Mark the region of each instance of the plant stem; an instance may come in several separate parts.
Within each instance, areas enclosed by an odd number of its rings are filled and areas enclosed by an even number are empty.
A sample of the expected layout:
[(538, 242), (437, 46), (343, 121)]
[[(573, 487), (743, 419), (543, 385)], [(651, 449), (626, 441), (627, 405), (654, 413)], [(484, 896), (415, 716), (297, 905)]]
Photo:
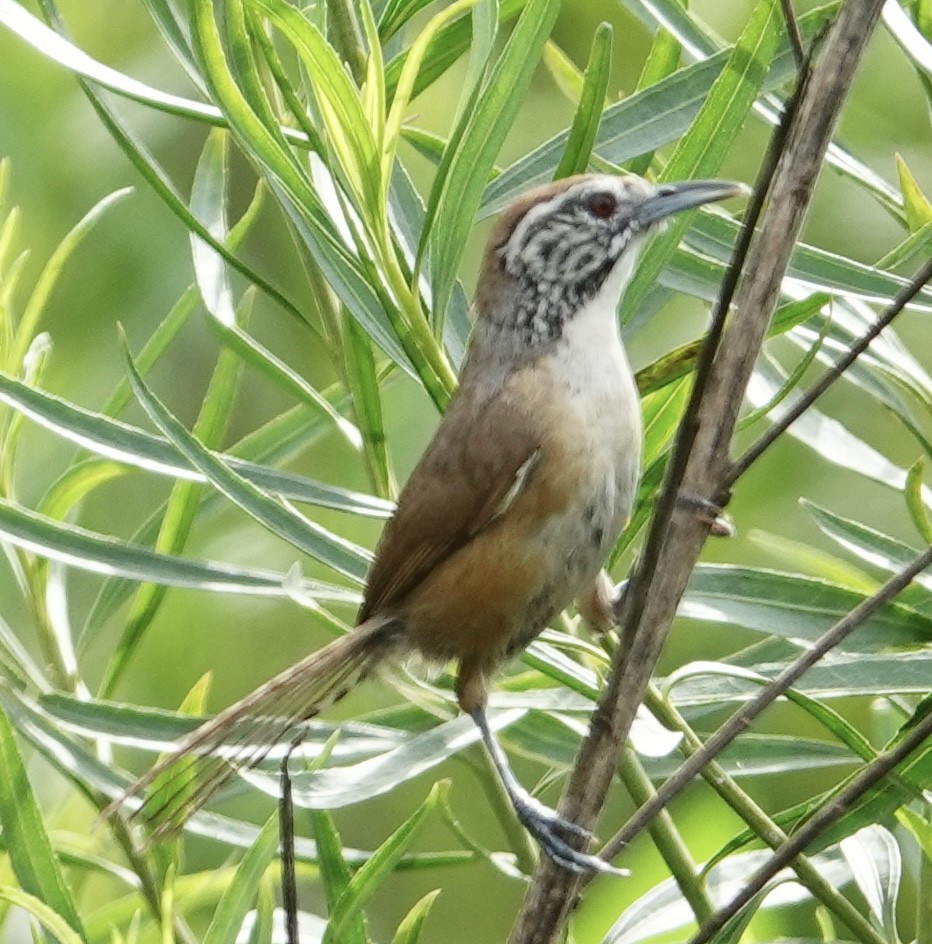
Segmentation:
[[(651, 837), (699, 923), (714, 913), (714, 906), (707, 894), (695, 863), (670, 814), (665, 810), (654, 819), (649, 827)], [(625, 747), (619, 766), (619, 776), (633, 801), (639, 806), (649, 801), (655, 791), (651, 782), (637, 756), (630, 747)]]
[[(766, 845), (775, 850), (787, 841), (787, 835), (730, 776), (716, 761), (703, 767), (702, 776), (728, 805)], [(859, 940), (867, 944), (884, 944), (884, 939), (844, 896), (827, 881), (807, 857), (801, 854), (793, 858), (790, 864), (800, 881), (837, 919), (845, 924)], [(682, 716), (660, 693), (653, 683), (649, 688), (645, 703), (664, 725), (683, 734), (681, 749), (687, 758), (703, 748), (703, 743)]]

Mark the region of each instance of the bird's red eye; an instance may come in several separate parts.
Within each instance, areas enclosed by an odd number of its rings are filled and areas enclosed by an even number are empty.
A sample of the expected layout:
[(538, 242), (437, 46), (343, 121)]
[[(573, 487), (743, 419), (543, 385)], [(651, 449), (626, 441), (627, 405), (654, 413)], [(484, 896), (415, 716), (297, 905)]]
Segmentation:
[(605, 192), (600, 192), (591, 196), (588, 203), (588, 208), (592, 215), (600, 219), (607, 219), (613, 215), (617, 206), (617, 202), (615, 198), (612, 194)]

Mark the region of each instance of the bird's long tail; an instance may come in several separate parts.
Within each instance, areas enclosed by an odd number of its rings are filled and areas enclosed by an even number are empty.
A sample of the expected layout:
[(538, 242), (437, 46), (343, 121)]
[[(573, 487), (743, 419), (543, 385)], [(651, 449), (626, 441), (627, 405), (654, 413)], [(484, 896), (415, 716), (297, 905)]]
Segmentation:
[(105, 819), (134, 798), (145, 797), (130, 815), (141, 818), (151, 827), (153, 839), (167, 838), (180, 831), (188, 817), (206, 803), (237, 771), (258, 765), (275, 745), (299, 743), (302, 723), (344, 696), (400, 643), (397, 625), (387, 618), (372, 618), (284, 671), (189, 734), (173, 752), (136, 781), (101, 813)]

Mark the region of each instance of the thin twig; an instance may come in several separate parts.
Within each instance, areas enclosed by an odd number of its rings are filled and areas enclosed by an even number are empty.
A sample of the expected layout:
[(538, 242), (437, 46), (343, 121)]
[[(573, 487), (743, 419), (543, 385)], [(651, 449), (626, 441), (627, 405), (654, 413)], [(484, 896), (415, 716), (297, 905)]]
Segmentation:
[(658, 788), (651, 800), (641, 806), (620, 831), (607, 843), (599, 854), (611, 859), (637, 835), (652, 818), (689, 784), (697, 773), (746, 729), (771, 704), (785, 692), (817, 662), (905, 588), (920, 573), (932, 564), (932, 546), (888, 581), (874, 594), (863, 601), (825, 632), (813, 645), (719, 727), (700, 749), (681, 764), (675, 773)]
[(288, 766), (291, 758), (291, 748), (286, 753), (281, 764), (279, 817), (282, 905), (285, 918), (287, 944), (299, 944), (297, 883), (296, 882), (294, 813), (292, 787)]
[(792, 5), (792, 0), (781, 0), (781, 4), (784, 20), (793, 54), (798, 68), (802, 68), (807, 56), (802, 37)]
[(921, 290), (932, 277), (932, 260), (928, 260), (911, 282), (900, 291), (893, 302), (884, 312), (878, 320), (849, 350), (842, 358), (824, 373), (822, 377), (793, 404), (743, 455), (733, 462), (727, 474), (727, 481), (730, 486), (760, 457), (793, 422), (806, 412), (819, 397), (840, 377), (846, 372), (855, 361)]
[(742, 891), (728, 904), (703, 923), (689, 944), (707, 944), (746, 905), (753, 899), (782, 868), (828, 829), (840, 820), (855, 802), (932, 736), (932, 711), (930, 711), (910, 730), (894, 748), (880, 755), (857, 774), (832, 799), (813, 814), (761, 868), (752, 874)]

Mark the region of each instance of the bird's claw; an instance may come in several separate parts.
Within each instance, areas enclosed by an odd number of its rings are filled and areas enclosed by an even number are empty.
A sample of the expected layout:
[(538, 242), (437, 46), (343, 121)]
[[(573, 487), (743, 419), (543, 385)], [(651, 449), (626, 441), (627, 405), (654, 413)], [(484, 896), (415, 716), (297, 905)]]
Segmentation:
[(567, 835), (583, 841), (591, 839), (591, 832), (577, 824), (563, 818), (556, 812), (529, 796), (516, 798), (515, 807), (519, 820), (536, 840), (546, 855), (559, 866), (577, 874), (589, 874), (599, 872), (623, 877), (631, 874), (626, 870), (619, 869), (598, 856), (583, 852), (570, 845), (560, 834)]

